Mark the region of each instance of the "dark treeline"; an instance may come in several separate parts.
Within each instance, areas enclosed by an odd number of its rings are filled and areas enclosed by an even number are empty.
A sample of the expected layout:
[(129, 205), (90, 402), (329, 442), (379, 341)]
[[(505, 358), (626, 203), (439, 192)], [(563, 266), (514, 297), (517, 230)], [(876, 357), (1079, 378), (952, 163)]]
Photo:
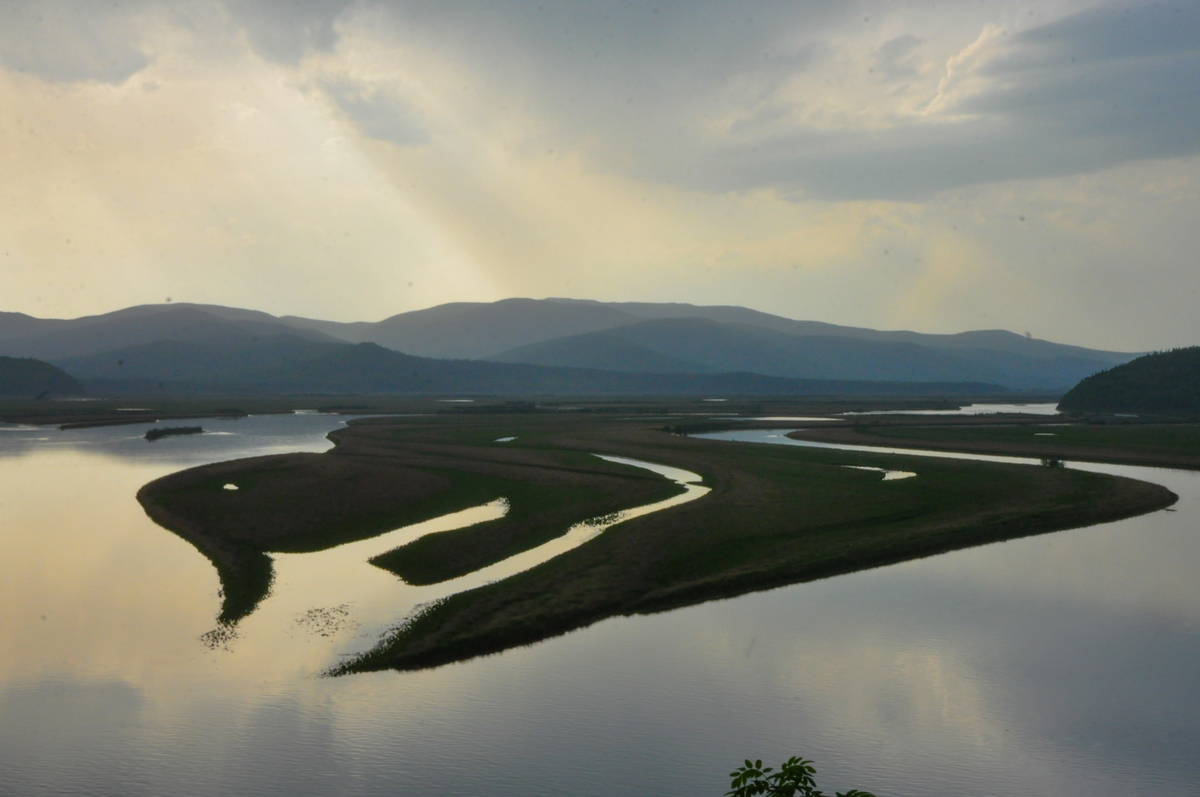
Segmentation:
[(11, 396), (34, 397), (46, 394), (75, 395), (83, 392), (81, 385), (72, 377), (62, 370), (48, 363), (28, 358), (16, 358), (0, 356), (0, 396)]
[(1086, 378), (1062, 397), (1059, 408), (1064, 411), (1193, 415), (1200, 414), (1200, 345), (1150, 354)]
[(173, 427), (153, 428), (147, 431), (144, 436), (147, 441), (154, 441), (164, 437), (201, 434), (205, 431), (201, 426), (189, 426), (187, 427)]

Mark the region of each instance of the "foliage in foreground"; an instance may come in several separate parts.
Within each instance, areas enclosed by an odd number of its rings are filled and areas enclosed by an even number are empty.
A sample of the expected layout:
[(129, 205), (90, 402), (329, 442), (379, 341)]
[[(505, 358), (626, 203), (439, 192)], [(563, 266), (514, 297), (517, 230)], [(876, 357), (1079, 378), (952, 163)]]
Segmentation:
[[(811, 761), (798, 757), (791, 757), (776, 771), (771, 767), (763, 767), (761, 760), (754, 761), (746, 760), (743, 766), (731, 773), (731, 789), (724, 797), (757, 797), (762, 794), (768, 797), (827, 797), (816, 786), (814, 776), (816, 770)], [(875, 797), (870, 793), (855, 789), (843, 793), (839, 791), (834, 797)]]

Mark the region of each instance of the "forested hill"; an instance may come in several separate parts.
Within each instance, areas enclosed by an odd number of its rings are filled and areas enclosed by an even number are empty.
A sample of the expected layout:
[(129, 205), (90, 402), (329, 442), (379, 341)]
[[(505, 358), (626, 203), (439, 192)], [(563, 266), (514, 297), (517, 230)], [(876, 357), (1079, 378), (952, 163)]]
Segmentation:
[(1086, 378), (1064, 395), (1058, 408), (1063, 411), (1184, 414), (1200, 414), (1200, 346), (1193, 346), (1144, 356)]
[(85, 382), (94, 392), (127, 393), (131, 392), (320, 394), (643, 395), (950, 395), (967, 396), (996, 395), (1006, 391), (999, 385), (976, 382), (917, 382), (789, 379), (750, 373), (687, 374), (632, 373), (507, 363), (413, 357), (372, 344), (329, 343), (282, 336), (271, 338), (237, 340), (228, 337), (215, 342), (162, 342), (64, 361), (63, 365)]
[(62, 370), (48, 363), (34, 359), (5, 357), (0, 356), (0, 396), (15, 396), (34, 397), (44, 393), (66, 395), (83, 393), (83, 388), (75, 379)]

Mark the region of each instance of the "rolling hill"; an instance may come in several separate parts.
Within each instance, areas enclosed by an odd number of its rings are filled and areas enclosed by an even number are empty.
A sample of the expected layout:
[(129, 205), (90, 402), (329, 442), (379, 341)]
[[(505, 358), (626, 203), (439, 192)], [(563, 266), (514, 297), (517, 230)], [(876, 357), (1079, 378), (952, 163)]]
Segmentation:
[(581, 303), (552, 300), (509, 299), (491, 303), (452, 303), (396, 315), (379, 322), (343, 324), (284, 316), (280, 321), (354, 342), (372, 342), (391, 349), (421, 356), (464, 359), (480, 359), (516, 347), (554, 338), (623, 326), (641, 320), (637, 316), (596, 303)]
[[(929, 334), (904, 331), (883, 331), (790, 319), (737, 306), (703, 306), (673, 303), (611, 303), (566, 299), (510, 299), (489, 303), (454, 303), (396, 315), (379, 322), (346, 324), (283, 316), (278, 321), (354, 342), (370, 342), (415, 355), (454, 358), (487, 358), (539, 342), (627, 326), (648, 320), (693, 318), (765, 329), (793, 336), (838, 337), (887, 343), (909, 343), (932, 349), (951, 351), (985, 350), (1036, 358), (1077, 358), (1110, 367), (1133, 358), (1135, 354), (1088, 349), (1028, 337), (1001, 330), (982, 330), (951, 334)], [(1066, 386), (1078, 380), (1074, 378), (1058, 384)]]
[(0, 356), (0, 396), (9, 397), (35, 397), (47, 393), (59, 395), (76, 395), (84, 392), (79, 382), (62, 370), (48, 363), (28, 358), (14, 358)]
[(545, 341), (491, 356), (491, 360), (577, 367), (598, 367), (624, 371), (664, 370), (698, 373), (740, 370), (791, 378), (994, 382), (1016, 389), (1062, 389), (1109, 364), (1105, 359), (1076, 356), (1044, 357), (983, 348), (933, 348), (906, 341), (889, 341), (829, 335), (797, 335), (742, 323), (722, 323), (703, 318), (682, 317), (646, 321), (613, 329)]
[(1084, 379), (1062, 397), (1059, 406), (1061, 411), (1200, 415), (1200, 346), (1150, 354)]
[(299, 329), (281, 322), (268, 314), (213, 306), (183, 305), (153, 305), (134, 307), (102, 315), (69, 320), (39, 319), (13, 313), (0, 314), (0, 355), (37, 358), (54, 361), (162, 341), (201, 341), (224, 337), (267, 337), (280, 334), (330, 342), (343, 342), (315, 330)]

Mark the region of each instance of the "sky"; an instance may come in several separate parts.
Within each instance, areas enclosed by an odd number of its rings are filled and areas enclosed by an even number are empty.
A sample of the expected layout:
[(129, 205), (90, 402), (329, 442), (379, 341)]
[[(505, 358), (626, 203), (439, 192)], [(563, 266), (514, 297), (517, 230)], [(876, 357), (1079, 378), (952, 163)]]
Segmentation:
[(371, 320), (447, 302), (552, 297), (742, 305), (784, 316), (875, 328), (943, 332), (997, 328), (1098, 348), (1137, 351), (1200, 344), (1200, 4), (1192, 2), (720, 2), (258, 0), (3, 0), (0, 20), (0, 310), (71, 318), (171, 298), (334, 320)]

